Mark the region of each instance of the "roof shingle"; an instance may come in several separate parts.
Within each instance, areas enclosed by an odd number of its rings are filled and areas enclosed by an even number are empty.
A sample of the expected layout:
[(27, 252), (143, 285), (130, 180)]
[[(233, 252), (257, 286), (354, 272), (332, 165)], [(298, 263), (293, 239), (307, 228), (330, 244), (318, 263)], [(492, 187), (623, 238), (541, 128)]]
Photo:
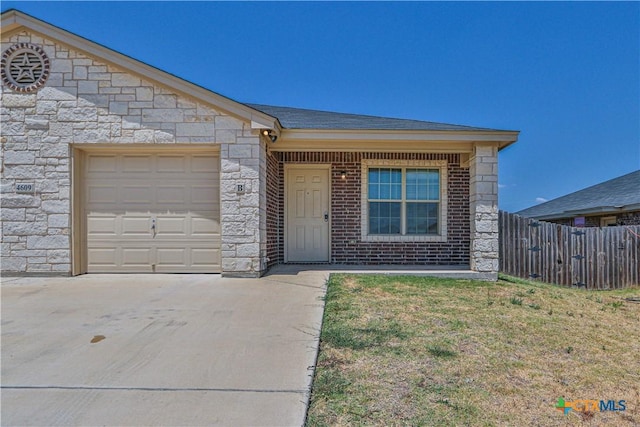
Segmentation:
[(402, 130), (437, 131), (499, 131), (494, 129), (483, 128), (425, 121), (406, 119), (390, 118), (374, 116), (342, 113), (267, 105), (255, 104), (245, 104), (250, 107), (274, 117), (278, 118), (283, 127), (289, 129), (323, 129), (346, 130)]
[(633, 172), (578, 191), (546, 202), (517, 212), (518, 215), (529, 217), (546, 219), (565, 218), (587, 213), (619, 211), (640, 209), (640, 170)]

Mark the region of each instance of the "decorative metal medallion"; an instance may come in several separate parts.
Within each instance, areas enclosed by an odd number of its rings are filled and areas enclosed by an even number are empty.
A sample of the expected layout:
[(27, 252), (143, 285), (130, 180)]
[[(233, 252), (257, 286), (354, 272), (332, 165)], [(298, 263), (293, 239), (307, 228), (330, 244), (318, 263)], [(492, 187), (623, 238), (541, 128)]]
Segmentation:
[(3, 52), (1, 62), (1, 74), (3, 83), (11, 89), (18, 92), (32, 92), (44, 85), (49, 75), (50, 69), (50, 61), (43, 49), (40, 47), (30, 43), (17, 43)]

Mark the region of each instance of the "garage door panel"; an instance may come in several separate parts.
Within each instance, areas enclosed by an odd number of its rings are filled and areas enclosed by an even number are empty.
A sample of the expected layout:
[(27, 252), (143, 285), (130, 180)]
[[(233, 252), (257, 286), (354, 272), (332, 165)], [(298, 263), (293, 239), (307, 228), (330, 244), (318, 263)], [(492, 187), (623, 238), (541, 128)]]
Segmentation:
[(152, 248), (122, 248), (122, 256), (121, 265), (130, 267), (135, 266), (148, 266), (153, 264), (152, 252)]
[[(219, 156), (211, 154), (149, 154), (145, 153), (104, 155), (89, 153), (87, 157), (85, 210), (87, 222), (88, 271), (93, 272), (161, 272), (220, 272)], [(155, 219), (155, 232), (151, 227)]]
[(140, 204), (151, 205), (155, 194), (155, 192), (151, 183), (144, 185), (130, 185), (126, 184), (122, 185), (120, 193), (120, 202), (125, 204), (129, 204), (140, 205)]
[(184, 248), (160, 247), (157, 250), (157, 266), (171, 266), (184, 267), (187, 263), (186, 254), (187, 250)]
[(212, 216), (208, 217), (204, 216), (196, 216), (191, 218), (191, 235), (196, 236), (211, 236), (220, 234), (220, 226), (219, 221)]
[(87, 198), (89, 203), (98, 203), (111, 204), (115, 205), (117, 198), (118, 191), (116, 185), (103, 185), (93, 184), (88, 186), (88, 196)]
[(186, 173), (186, 160), (184, 155), (157, 155), (157, 172), (182, 173)]
[(219, 187), (213, 184), (209, 185), (195, 185), (191, 186), (191, 203), (197, 205), (212, 206), (212, 200), (219, 200)]
[(166, 236), (187, 237), (187, 229), (188, 219), (186, 215), (181, 216), (157, 216), (157, 224), (156, 237), (159, 238)]
[(121, 235), (125, 236), (146, 237), (150, 236), (151, 232), (151, 221), (150, 216), (146, 215), (144, 216), (121, 216), (120, 219), (122, 225), (121, 230), (122, 230)]
[(88, 170), (88, 175), (102, 172), (115, 173), (117, 170), (117, 159), (118, 159), (116, 155), (93, 155), (88, 158), (87, 166)]
[(167, 204), (183, 204), (187, 202), (186, 197), (188, 194), (188, 185), (157, 185), (157, 203), (160, 204), (166, 203)]
[(153, 155), (122, 155), (122, 172), (129, 173), (151, 173), (153, 169)]
[(88, 254), (92, 262), (96, 266), (107, 266), (112, 267), (117, 264), (117, 249), (113, 248), (88, 248)]
[(191, 250), (191, 261), (192, 265), (196, 266), (205, 267), (212, 267), (220, 264), (220, 251), (216, 249), (203, 249), (195, 248)]
[(191, 172), (195, 174), (202, 173), (213, 173), (217, 174), (219, 171), (219, 164), (217, 156), (209, 155), (194, 155), (192, 157)]
[(117, 218), (116, 216), (89, 216), (87, 223), (87, 231), (89, 235), (100, 235), (104, 236), (107, 235), (116, 236), (118, 235)]

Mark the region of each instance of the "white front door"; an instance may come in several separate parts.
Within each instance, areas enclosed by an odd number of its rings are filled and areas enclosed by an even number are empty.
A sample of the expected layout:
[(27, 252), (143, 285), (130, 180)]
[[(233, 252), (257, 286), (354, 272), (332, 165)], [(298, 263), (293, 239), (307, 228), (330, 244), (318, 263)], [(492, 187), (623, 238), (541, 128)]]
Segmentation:
[(329, 262), (329, 182), (330, 170), (326, 168), (302, 168), (287, 168), (286, 173), (286, 182), (287, 186), (286, 197), (287, 204), (286, 247), (287, 254), (286, 261), (291, 262)]

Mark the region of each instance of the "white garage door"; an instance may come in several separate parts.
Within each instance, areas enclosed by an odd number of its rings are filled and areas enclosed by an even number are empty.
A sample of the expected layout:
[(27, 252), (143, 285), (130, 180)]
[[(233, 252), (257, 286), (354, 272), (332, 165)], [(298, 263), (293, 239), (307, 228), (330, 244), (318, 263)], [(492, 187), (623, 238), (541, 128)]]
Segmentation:
[(148, 154), (110, 153), (98, 154), (88, 153), (85, 162), (85, 198), (87, 262), (88, 272), (220, 272), (219, 156), (213, 153), (195, 153), (191, 154), (163, 153)]

